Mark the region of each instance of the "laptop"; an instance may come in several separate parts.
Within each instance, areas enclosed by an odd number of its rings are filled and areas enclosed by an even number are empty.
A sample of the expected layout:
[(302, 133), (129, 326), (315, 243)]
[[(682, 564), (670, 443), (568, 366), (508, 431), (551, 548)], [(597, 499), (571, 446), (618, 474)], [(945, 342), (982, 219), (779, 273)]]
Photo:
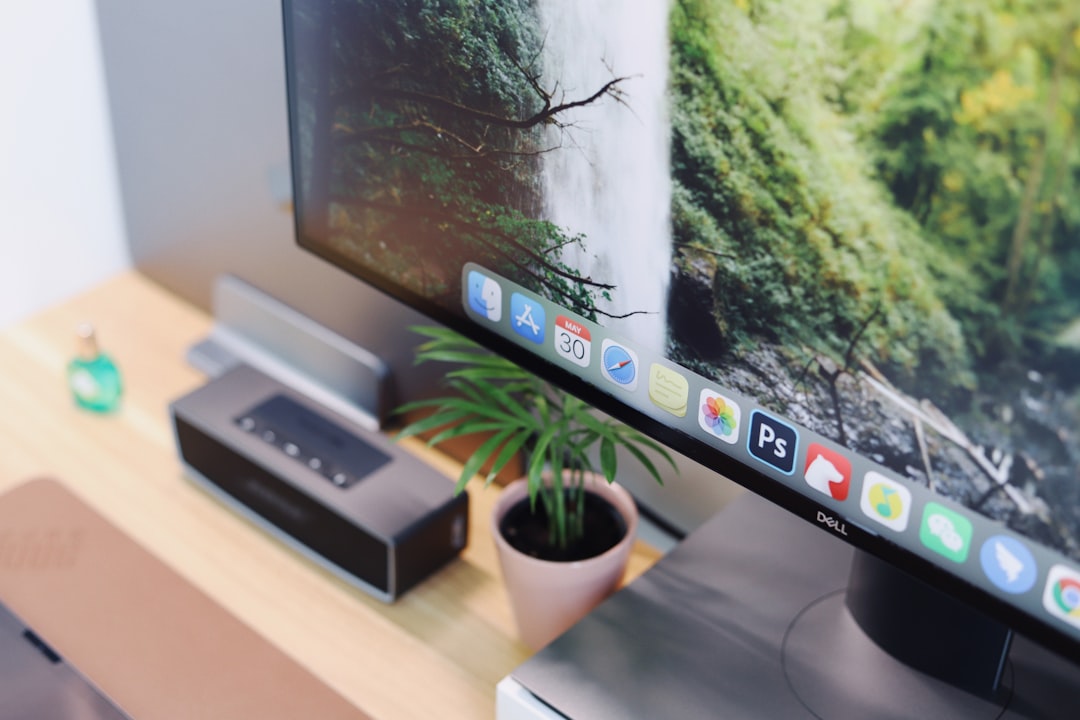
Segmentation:
[(98, 688), (54, 651), (43, 638), (15, 616), (6, 606), (0, 604), (0, 718), (47, 720), (130, 720), (130, 716), (125, 713)]
[[(0, 668), (0, 687), (27, 692), (27, 702), (56, 692), (55, 705), (23, 713), (0, 688), (0, 719), (154, 718), (158, 720), (231, 720), (235, 718), (362, 720), (366, 715), (88, 506), (59, 481), (37, 478), (0, 495), (0, 600), (9, 612), (0, 647), (5, 665)], [(64, 692), (35, 689), (30, 681), (7, 682), (24, 668), (36, 668), (41, 677), (62, 677)], [(99, 714), (76, 712), (76, 702), (82, 702)]]

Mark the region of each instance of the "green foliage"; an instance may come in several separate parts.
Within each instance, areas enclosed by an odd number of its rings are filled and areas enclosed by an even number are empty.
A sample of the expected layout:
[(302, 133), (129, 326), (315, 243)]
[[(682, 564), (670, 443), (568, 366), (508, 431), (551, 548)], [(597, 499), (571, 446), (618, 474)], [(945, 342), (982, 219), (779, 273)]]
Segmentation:
[(601, 474), (610, 484), (617, 474), (616, 447), (623, 447), (634, 456), (657, 482), (662, 483), (660, 472), (644, 450), (654, 451), (676, 469), (673, 459), (663, 448), (640, 433), (612, 419), (599, 419), (585, 402), (549, 385), (505, 358), (492, 355), (472, 341), (449, 329), (417, 326), (413, 330), (428, 339), (416, 351), (416, 362), (447, 362), (460, 366), (446, 374), (446, 386), (453, 394), (409, 403), (398, 409), (398, 414), (421, 410), (432, 413), (402, 428), (399, 438), (436, 431), (427, 444), (434, 446), (453, 438), (482, 433), (490, 434), (464, 463), (455, 491), (460, 493), (486, 462), (492, 461), (483, 483), (487, 486), (520, 450), (527, 454), (527, 476), (531, 508), (542, 504), (548, 516), (550, 543), (564, 549), (588, 531), (583, 525), (585, 475), (595, 472), (591, 452), (598, 450)]
[[(594, 295), (603, 290), (579, 279), (559, 258), (558, 249), (582, 240), (539, 218), (538, 162), (550, 142), (541, 122), (529, 123), (550, 99), (538, 82), (542, 33), (531, 0), (334, 0), (302, 11), (298, 45), (305, 62), (298, 64), (302, 149), (311, 178), (331, 178), (325, 189), (305, 178), (309, 216), (328, 210), (327, 239), (333, 251), (430, 299), (453, 303), (459, 292), (459, 278), (445, 271), (469, 261), (480, 263), (589, 318), (594, 318)], [(312, 40), (312, 50), (304, 50), (304, 38), (322, 32), (329, 37)], [(314, 59), (331, 47), (323, 68)]]
[(790, 0), (677, 0), (671, 13), (671, 91), (673, 98), (673, 222), (678, 262), (683, 269), (708, 267), (716, 299), (712, 314), (731, 350), (761, 337), (842, 357), (858, 328), (873, 319), (860, 341), (859, 353), (874, 360), (898, 385), (958, 402), (976, 388), (978, 375), (1006, 360), (1033, 362), (1052, 356), (1058, 336), (1080, 307), (1080, 246), (1071, 240), (1080, 229), (1075, 193), (1080, 167), (1074, 128), (1080, 108), (1080, 13), (1073, 4), (997, 0), (959, 3)]

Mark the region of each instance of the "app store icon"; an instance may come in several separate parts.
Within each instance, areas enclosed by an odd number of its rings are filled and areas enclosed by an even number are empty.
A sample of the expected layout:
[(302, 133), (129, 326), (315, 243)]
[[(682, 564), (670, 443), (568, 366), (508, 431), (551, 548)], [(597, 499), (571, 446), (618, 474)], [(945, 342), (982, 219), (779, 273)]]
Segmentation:
[(515, 333), (527, 340), (536, 344), (543, 344), (545, 337), (546, 315), (543, 307), (536, 301), (516, 292), (511, 295), (511, 326)]

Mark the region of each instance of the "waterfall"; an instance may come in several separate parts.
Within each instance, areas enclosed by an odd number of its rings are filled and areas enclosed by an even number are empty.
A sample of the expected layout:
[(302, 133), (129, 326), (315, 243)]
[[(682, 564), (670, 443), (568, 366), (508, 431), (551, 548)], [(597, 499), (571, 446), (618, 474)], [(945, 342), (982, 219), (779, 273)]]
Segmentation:
[(559, 148), (543, 156), (545, 217), (571, 235), (586, 235), (584, 251), (572, 246), (563, 252), (562, 260), (586, 277), (615, 285), (610, 302), (598, 299), (598, 308), (613, 315), (645, 311), (621, 321), (599, 316), (600, 322), (643, 347), (662, 352), (666, 338), (666, 303), (671, 255), (670, 202), (670, 126), (667, 95), (669, 53), (667, 0), (538, 0), (540, 20), (545, 33), (543, 82), (546, 89), (556, 88), (553, 105), (587, 98), (617, 76), (628, 78), (618, 85), (624, 94), (623, 103), (610, 96), (557, 116), (561, 126), (548, 128), (548, 146)]

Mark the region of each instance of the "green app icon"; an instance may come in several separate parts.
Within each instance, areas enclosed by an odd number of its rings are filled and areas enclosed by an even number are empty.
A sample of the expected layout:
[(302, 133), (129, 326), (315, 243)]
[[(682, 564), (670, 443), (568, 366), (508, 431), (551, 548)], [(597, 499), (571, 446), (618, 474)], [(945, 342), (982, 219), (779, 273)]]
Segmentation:
[(926, 547), (960, 564), (966, 560), (971, 545), (972, 525), (967, 518), (952, 510), (934, 502), (928, 502), (925, 508), (919, 537)]

